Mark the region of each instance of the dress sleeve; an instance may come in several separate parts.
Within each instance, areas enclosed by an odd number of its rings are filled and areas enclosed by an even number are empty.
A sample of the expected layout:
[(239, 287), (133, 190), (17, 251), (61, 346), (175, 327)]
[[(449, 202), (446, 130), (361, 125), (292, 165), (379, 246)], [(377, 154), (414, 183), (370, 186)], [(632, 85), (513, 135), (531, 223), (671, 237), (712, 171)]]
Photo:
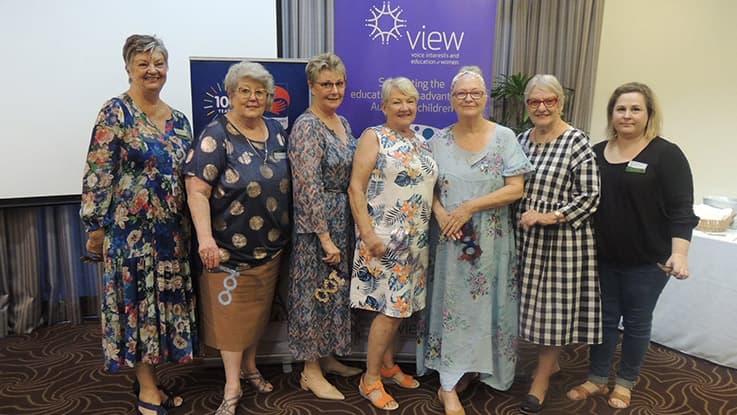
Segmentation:
[(534, 168), (528, 158), (523, 151), (513, 132), (506, 128), (502, 131), (499, 131), (503, 140), (503, 154), (502, 154), (504, 166), (502, 172), (502, 176), (507, 177), (522, 175), (532, 172)]
[(108, 213), (112, 198), (114, 180), (119, 164), (121, 142), (126, 129), (124, 104), (120, 99), (114, 98), (104, 105), (97, 117), (92, 133), (83, 174), (82, 196), (80, 212), (80, 216), (87, 231), (93, 231), (107, 226), (110, 221)]
[(587, 136), (581, 132), (577, 132), (571, 147), (571, 165), (572, 189), (571, 187), (572, 198), (566, 205), (559, 210), (565, 217), (567, 221), (575, 230), (597, 211), (600, 199), (600, 179), (595, 156)]
[(678, 146), (672, 143), (668, 143), (659, 161), (658, 178), (662, 189), (664, 207), (669, 225), (670, 236), (691, 241), (692, 229), (698, 224), (698, 218), (693, 211), (693, 178), (687, 158)]
[(200, 178), (211, 186), (215, 186), (218, 182), (220, 177), (224, 172), (227, 162), (225, 132), (221, 124), (217, 120), (212, 122), (203, 130), (198, 139), (190, 150), (185, 163), (184, 170), (185, 176), (192, 176)]
[(324, 155), (325, 145), (324, 134), (318, 120), (305, 118), (294, 124), (288, 144), (288, 154), (291, 165), (292, 177), (294, 224), (296, 233), (320, 233), (329, 231), (325, 216), (328, 215), (326, 204), (321, 163)]

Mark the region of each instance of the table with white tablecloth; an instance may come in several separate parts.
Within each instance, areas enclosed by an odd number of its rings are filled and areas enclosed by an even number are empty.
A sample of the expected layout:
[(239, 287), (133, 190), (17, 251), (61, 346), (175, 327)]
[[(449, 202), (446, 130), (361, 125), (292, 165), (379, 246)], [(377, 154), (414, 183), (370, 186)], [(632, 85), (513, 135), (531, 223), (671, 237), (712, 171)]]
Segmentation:
[(694, 230), (689, 253), (689, 263), (690, 277), (684, 281), (671, 278), (665, 288), (654, 311), (652, 334), (652, 341), (673, 349), (729, 367), (737, 368), (737, 231), (732, 230), (724, 234), (709, 234)]

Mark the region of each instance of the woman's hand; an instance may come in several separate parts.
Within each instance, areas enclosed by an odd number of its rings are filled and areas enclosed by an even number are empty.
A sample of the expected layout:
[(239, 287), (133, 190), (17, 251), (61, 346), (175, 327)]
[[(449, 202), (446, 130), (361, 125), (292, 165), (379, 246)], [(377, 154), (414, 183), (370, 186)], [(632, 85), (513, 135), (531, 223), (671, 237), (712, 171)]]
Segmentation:
[(685, 279), (689, 277), (688, 271), (688, 267), (687, 256), (683, 254), (677, 253), (673, 253), (670, 257), (666, 262), (661, 268), (672, 276), (678, 279)]
[(387, 249), (384, 243), (373, 231), (361, 238), (365, 247), (367, 248), (371, 256), (376, 258), (380, 258), (385, 254)]
[(519, 223), (522, 227), (526, 230), (533, 226), (538, 225), (551, 225), (559, 223), (557, 218), (553, 212), (546, 213), (541, 213), (537, 211), (533, 210), (528, 210), (522, 214)]
[(320, 234), (319, 235), (320, 242), (324, 252), (325, 252), (326, 256), (321, 259), (328, 264), (339, 264), (341, 259), (341, 253), (330, 237), (329, 233), (325, 232)]
[(448, 213), (447, 219), (445, 225), (441, 225), (441, 230), (445, 236), (455, 240), (460, 238), (462, 227), (471, 219), (473, 212), (468, 204), (469, 203), (464, 203)]
[(103, 228), (88, 232), (88, 238), (86, 242), (86, 250), (91, 253), (95, 254), (102, 255), (103, 249), (103, 243), (105, 234)]
[(206, 237), (198, 240), (198, 252), (200, 256), (202, 262), (205, 267), (210, 270), (217, 268), (220, 264), (220, 252), (218, 247), (213, 237)]
[(449, 212), (442, 206), (438, 205), (438, 206), (434, 208), (434, 214), (442, 233), (442, 235), (451, 240), (457, 240), (461, 238), (463, 232), (459, 231), (454, 233), (448, 234), (443, 230), (450, 227), (450, 222), (453, 218)]

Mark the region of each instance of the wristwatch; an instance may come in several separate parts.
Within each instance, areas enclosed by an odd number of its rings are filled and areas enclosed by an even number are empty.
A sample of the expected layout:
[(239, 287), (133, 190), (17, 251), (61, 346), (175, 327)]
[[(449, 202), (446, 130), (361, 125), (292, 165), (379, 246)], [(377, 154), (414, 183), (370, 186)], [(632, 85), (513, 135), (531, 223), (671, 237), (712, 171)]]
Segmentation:
[(555, 217), (556, 221), (556, 223), (560, 223), (564, 218), (565, 217), (563, 213), (557, 210), (556, 210), (552, 212)]

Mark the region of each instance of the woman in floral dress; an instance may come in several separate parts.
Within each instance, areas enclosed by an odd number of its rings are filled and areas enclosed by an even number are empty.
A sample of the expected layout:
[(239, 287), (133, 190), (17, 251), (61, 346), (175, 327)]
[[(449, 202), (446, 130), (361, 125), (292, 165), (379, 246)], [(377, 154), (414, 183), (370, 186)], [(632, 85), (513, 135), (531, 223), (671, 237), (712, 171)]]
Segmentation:
[(288, 329), (290, 350), (295, 358), (305, 362), (300, 381), (301, 387), (322, 399), (343, 400), (345, 396), (324, 378), (324, 372), (347, 376), (361, 374), (361, 369), (341, 364), (334, 355), (349, 355), (352, 337), (348, 276), (354, 241), (354, 227), (349, 208), (347, 191), (356, 144), (347, 120), (336, 113), (343, 99), (346, 85), (345, 66), (337, 55), (326, 53), (311, 58), (306, 69), (310, 90), (313, 98), (310, 108), (297, 119), (293, 127), (289, 144), (289, 156), (292, 166), (295, 235), (291, 258), (288, 303)]
[(366, 129), (362, 135), (354, 158), (353, 169), (349, 191), (351, 207), (358, 231), (351, 287), (351, 307), (377, 312), (369, 332), (367, 354), (367, 371), (360, 381), (359, 392), (378, 408), (388, 410), (398, 409), (398, 403), (385, 392), (381, 379), (385, 378), (405, 388), (417, 388), (420, 384), (410, 376), (404, 374), (395, 363), (393, 349), (395, 335), (402, 320), (425, 307), (425, 290), (428, 259), (428, 235), (434, 184), (437, 178), (437, 167), (423, 140), (411, 127), (416, 115), (419, 93), (408, 78), (389, 78), (382, 84), (382, 108), (387, 119), (385, 124)]
[(172, 397), (158, 384), (153, 367), (162, 362), (191, 362), (197, 345), (193, 295), (189, 261), (189, 223), (187, 219), (182, 167), (191, 142), (191, 128), (185, 116), (162, 101), (159, 95), (166, 80), (168, 53), (160, 39), (145, 35), (132, 35), (125, 42), (123, 53), (130, 84), (128, 91), (108, 101), (99, 113), (93, 130), (85, 167), (80, 214), (88, 232), (87, 250), (92, 254), (100, 255), (104, 263), (101, 306), (102, 342), (106, 369), (113, 372), (125, 367), (135, 367), (139, 386), (137, 413), (148, 414), (166, 413), (162, 408), (181, 405), (181, 397)]
[(432, 227), (433, 276), (428, 285), (428, 307), (421, 321), (421, 344), (417, 354), (419, 374), (430, 368), (439, 371), (441, 387), (437, 394), (444, 403), (446, 414), (464, 414), (457, 394), (467, 385), (466, 380), (479, 374), (481, 381), (498, 390), (507, 390), (511, 385), (515, 375), (518, 302), (518, 295), (512, 215), (510, 205), (522, 196), (525, 174), (533, 169), (518, 143), (512, 130), (486, 120), (484, 114), (487, 101), (486, 85), (479, 67), (462, 67), (451, 83), (451, 103), (459, 120), (431, 140), (430, 145), (440, 173), (433, 210), (437, 220)]

